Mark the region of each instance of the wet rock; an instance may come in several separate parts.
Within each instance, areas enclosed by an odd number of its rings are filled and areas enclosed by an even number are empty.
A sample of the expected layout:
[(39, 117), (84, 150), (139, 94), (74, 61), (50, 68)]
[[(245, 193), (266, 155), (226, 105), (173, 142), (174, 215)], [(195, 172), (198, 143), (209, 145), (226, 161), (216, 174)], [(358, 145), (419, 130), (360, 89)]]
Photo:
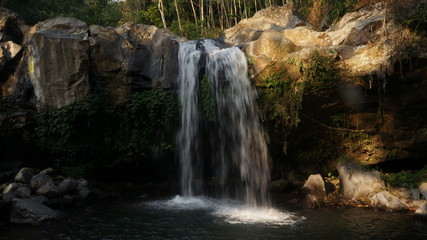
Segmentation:
[(270, 190), (273, 192), (280, 192), (284, 191), (287, 187), (288, 186), (288, 182), (287, 181), (283, 179), (279, 179), (279, 180), (272, 181), (270, 185)]
[(416, 208), (415, 214), (426, 216), (427, 216), (427, 203), (424, 204), (417, 209)]
[(383, 191), (376, 194), (371, 198), (372, 202), (372, 206), (389, 211), (396, 211), (407, 210), (409, 209), (407, 205), (398, 198), (394, 196), (390, 193), (387, 191)]
[(34, 190), (37, 190), (42, 187), (46, 184), (50, 182), (54, 183), (53, 182), (53, 180), (49, 175), (41, 173), (41, 174), (34, 175), (31, 180), (30, 188)]
[(20, 198), (29, 198), (31, 195), (31, 189), (27, 186), (23, 186), (19, 188), (15, 191), (15, 195)]
[(48, 220), (53, 220), (59, 218), (59, 212), (56, 211), (46, 206), (45, 206), (38, 202), (31, 199), (18, 199), (13, 201), (10, 219), (10, 223), (20, 223), (35, 224), (39, 224)]
[(427, 201), (427, 182), (423, 182), (419, 187), (419, 190), (424, 199), (426, 199)]
[(305, 194), (304, 206), (309, 208), (320, 207), (323, 203), (323, 202), (326, 197), (325, 184), (323, 179), (321, 175), (319, 174), (315, 174), (317, 175), (310, 175), (308, 179), (305, 183), (303, 187), (303, 191), (306, 195)]
[(54, 181), (50, 181), (45, 184), (36, 191), (37, 195), (44, 196), (50, 198), (56, 197), (60, 195), (60, 192), (58, 188), (53, 182)]
[(63, 194), (67, 193), (72, 192), (78, 187), (79, 183), (79, 182), (71, 178), (65, 178), (58, 186), (58, 188), (61, 194)]
[(344, 197), (351, 199), (364, 199), (369, 197), (385, 189), (385, 184), (381, 177), (379, 172), (375, 171), (364, 171), (358, 163), (354, 162), (350, 163), (339, 163), (337, 167), (339, 173), (340, 183), (342, 188), (341, 190)]
[(28, 184), (30, 184), (32, 178), (34, 174), (34, 170), (30, 168), (22, 168), (17, 174), (15, 177), (15, 181), (18, 182)]

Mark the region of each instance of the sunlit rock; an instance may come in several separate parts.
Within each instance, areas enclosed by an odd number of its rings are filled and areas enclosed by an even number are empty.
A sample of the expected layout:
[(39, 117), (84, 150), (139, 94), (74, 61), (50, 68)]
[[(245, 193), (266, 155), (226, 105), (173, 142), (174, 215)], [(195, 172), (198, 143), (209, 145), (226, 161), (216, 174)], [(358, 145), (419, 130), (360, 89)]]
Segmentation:
[(423, 182), (419, 187), (419, 190), (424, 199), (426, 199), (427, 201), (427, 182)]
[(382, 180), (379, 172), (375, 171), (364, 171), (358, 163), (339, 163), (337, 167), (339, 173), (340, 183), (342, 188), (341, 190), (344, 197), (355, 200), (360, 199), (365, 199), (372, 196), (377, 193), (386, 189), (384, 181)]
[(387, 191), (383, 191), (376, 194), (371, 198), (372, 202), (372, 206), (382, 209), (390, 211), (394, 211), (407, 210), (409, 209), (407, 205), (398, 198), (391, 194), (391, 193)]
[(34, 170), (30, 168), (22, 168), (17, 174), (15, 177), (15, 181), (18, 182), (28, 184), (30, 184), (32, 178), (34, 174)]
[(247, 43), (258, 39), (264, 31), (270, 30), (277, 31), (281, 31), (285, 29), (294, 28), (298, 26), (306, 25), (306, 23), (299, 15), (292, 4), (288, 4), (284, 6), (275, 6), (264, 9), (257, 12), (252, 18), (246, 19), (241, 20), (237, 25), (224, 31), (223, 36), (226, 41), (233, 44), (238, 44)]
[(303, 191), (306, 195), (304, 201), (304, 206), (309, 208), (320, 207), (323, 203), (323, 202), (326, 197), (325, 183), (321, 175), (319, 174), (315, 174), (317, 175), (310, 175), (303, 187)]

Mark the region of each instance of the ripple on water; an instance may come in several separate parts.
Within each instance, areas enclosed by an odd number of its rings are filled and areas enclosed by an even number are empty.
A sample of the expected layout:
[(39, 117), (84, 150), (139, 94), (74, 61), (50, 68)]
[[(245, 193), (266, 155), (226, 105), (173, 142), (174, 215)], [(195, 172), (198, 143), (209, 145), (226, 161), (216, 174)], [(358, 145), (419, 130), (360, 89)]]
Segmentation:
[(305, 218), (292, 213), (278, 210), (278, 209), (263, 207), (265, 208), (257, 207), (252, 207), (246, 206), (238, 202), (232, 201), (218, 200), (206, 197), (187, 197), (175, 196), (174, 199), (148, 202), (144, 205), (147, 207), (172, 211), (195, 210), (206, 210), (210, 211), (210, 214), (227, 223), (234, 224), (261, 224), (275, 226), (291, 225), (303, 220)]

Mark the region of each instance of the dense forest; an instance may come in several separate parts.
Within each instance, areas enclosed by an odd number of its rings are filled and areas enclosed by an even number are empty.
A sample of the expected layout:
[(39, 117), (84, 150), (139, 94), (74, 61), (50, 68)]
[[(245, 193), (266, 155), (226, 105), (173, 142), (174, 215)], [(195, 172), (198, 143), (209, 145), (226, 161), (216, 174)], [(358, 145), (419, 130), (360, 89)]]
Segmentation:
[(317, 29), (325, 28), (336, 21), (347, 12), (356, 10), (366, 5), (381, 2), (386, 5), (396, 22), (414, 29), (419, 29), (425, 26), (427, 22), (427, 0), (389, 0), (385, 1), (375, 0), (70, 0), (66, 1), (58, 0), (0, 0), (0, 5), (19, 13), (21, 17), (28, 24), (34, 24), (40, 21), (58, 16), (76, 17), (90, 24), (96, 24), (106, 26), (117, 26), (126, 22), (131, 22), (155, 25), (159, 27), (166, 27), (178, 34), (185, 36), (190, 39), (212, 37), (217, 37), (225, 29), (237, 24), (240, 20), (251, 17), (259, 10), (274, 5), (283, 5), (289, 3), (293, 3), (301, 14)]

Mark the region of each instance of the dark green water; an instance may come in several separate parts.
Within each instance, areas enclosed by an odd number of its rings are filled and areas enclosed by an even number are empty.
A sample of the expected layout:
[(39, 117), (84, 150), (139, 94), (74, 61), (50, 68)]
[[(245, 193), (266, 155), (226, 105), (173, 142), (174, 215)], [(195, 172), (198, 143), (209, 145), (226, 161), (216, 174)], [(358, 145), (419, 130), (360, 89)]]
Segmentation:
[(278, 206), (274, 209), (265, 209), (257, 210), (244, 208), (237, 203), (220, 201), (208, 198), (186, 199), (170, 197), (162, 200), (151, 200), (143, 198), (138, 198), (130, 200), (109, 202), (75, 209), (68, 211), (66, 221), (39, 226), (12, 226), (0, 227), (0, 239), (104, 239), (240, 239), (244, 240), (259, 239), (323, 239), (327, 240), (338, 239), (394, 239), (427, 240), (427, 219), (404, 213), (377, 212), (367, 209), (315, 209), (305, 210), (281, 204), (282, 200), (276, 200)]

